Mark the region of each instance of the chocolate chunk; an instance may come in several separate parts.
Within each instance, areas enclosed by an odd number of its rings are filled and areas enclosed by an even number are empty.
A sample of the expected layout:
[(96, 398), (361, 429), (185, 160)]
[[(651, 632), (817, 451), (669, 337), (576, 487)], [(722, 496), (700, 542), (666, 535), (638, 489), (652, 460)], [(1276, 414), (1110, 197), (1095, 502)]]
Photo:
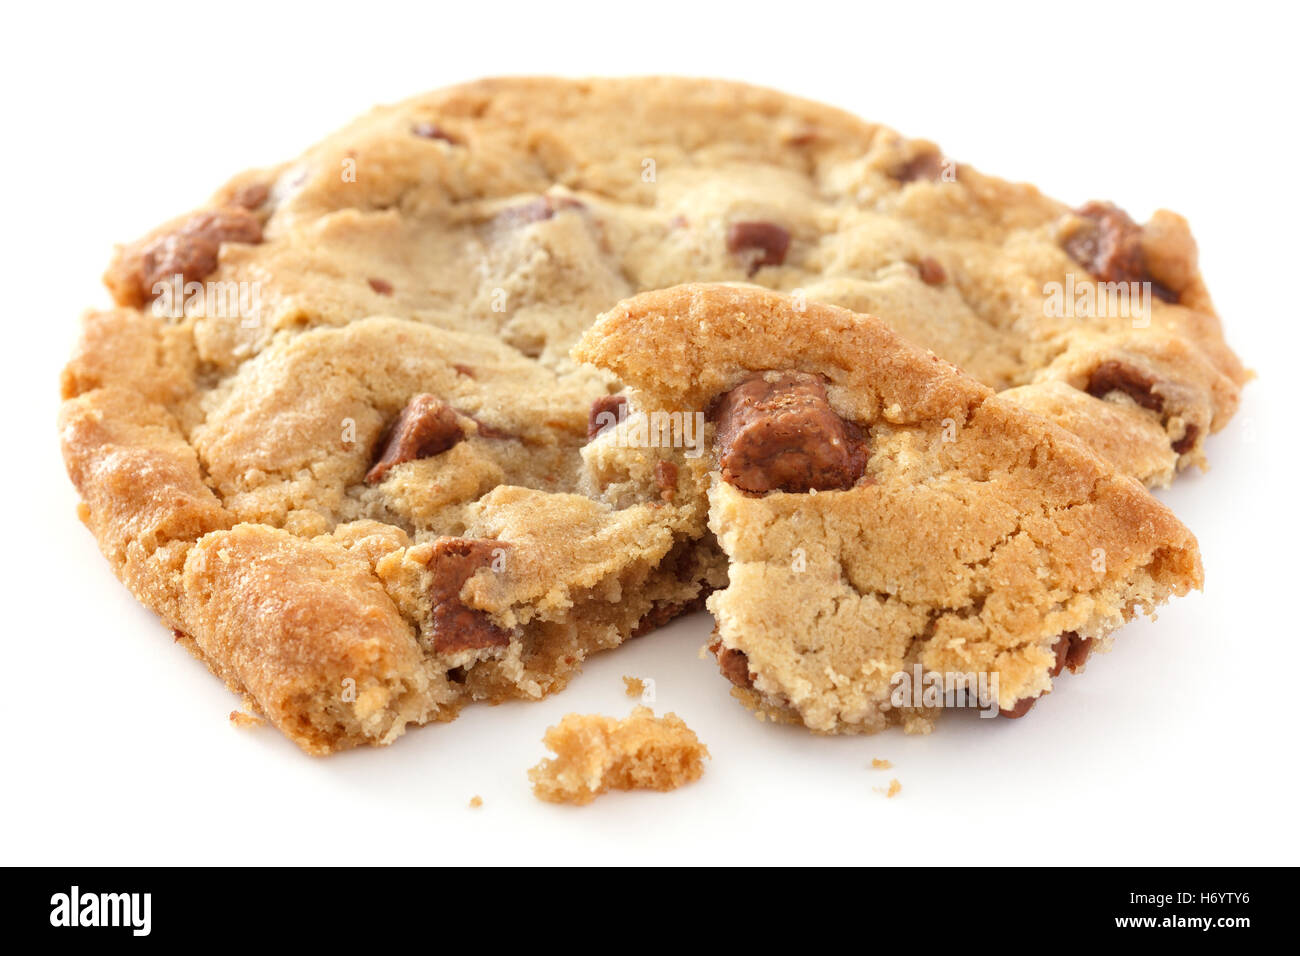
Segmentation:
[[(1153, 390), (1156, 382), (1152, 376), (1133, 366), (1117, 360), (1108, 360), (1098, 364), (1090, 376), (1086, 391), (1095, 397), (1102, 398), (1113, 392), (1122, 392), (1130, 397), (1140, 406), (1148, 410), (1165, 413), (1165, 400)], [(1187, 453), (1193, 448), (1201, 432), (1200, 427), (1193, 423), (1187, 423), (1182, 437), (1171, 443), (1172, 450), (1179, 455)]]
[(471, 415), (467, 415), (466, 418), (474, 423), (476, 427), (478, 436), (487, 439), (500, 439), (505, 440), (517, 437), (484, 422), (480, 419)]
[(459, 142), (454, 137), (435, 123), (427, 122), (418, 122), (412, 126), (412, 133), (417, 136), (423, 138), (443, 141), (452, 144)]
[(926, 150), (895, 167), (889, 175), (901, 183), (908, 183), (916, 181), (926, 181), (937, 182), (941, 180), (945, 167), (945, 162), (943, 157), (938, 151)]
[(141, 250), (137, 278), (140, 301), (148, 301), (154, 297), (153, 287), (158, 283), (171, 281), (174, 276), (181, 275), (183, 282), (201, 281), (217, 269), (220, 245), (224, 242), (260, 243), (262, 239), (261, 224), (257, 217), (242, 207), (225, 207), (196, 214), (175, 230), (153, 240)]
[(1027, 714), (1037, 701), (1039, 697), (1027, 697), (1017, 701), (1013, 707), (1009, 709), (1003, 708), (999, 710), (1000, 716), (1010, 719), (1017, 719)]
[(1118, 391), (1128, 395), (1141, 407), (1160, 412), (1163, 408), (1163, 399), (1152, 391), (1156, 380), (1133, 366), (1119, 361), (1109, 360), (1101, 363), (1092, 371), (1086, 391), (1094, 397), (1103, 398), (1111, 392)]
[(429, 591), (432, 607), (430, 625), (434, 652), (445, 653), (509, 645), (510, 634), (494, 624), (484, 612), (466, 605), (460, 598), (460, 592), (469, 578), (482, 568), (491, 566), (495, 553), (508, 545), (497, 540), (452, 538), (438, 540), (427, 565), (433, 575)]
[(388, 433), (382, 453), (365, 477), (366, 483), (373, 484), (383, 480), (389, 470), (394, 466), (417, 459), (431, 457), (449, 449), (464, 438), (459, 418), (452, 408), (432, 394), (418, 394), (410, 400)]
[(1095, 643), (1095, 638), (1083, 638), (1073, 632), (1069, 636), (1066, 665), (1073, 674), (1081, 669), (1090, 655)]
[(1054, 664), (1048, 673), (1054, 678), (1060, 675), (1067, 663), (1071, 639), (1076, 636), (1073, 631), (1061, 635), (1054, 644), (1052, 649), (1056, 656)]
[(454, 363), (453, 368), (457, 374), (463, 376), (473, 379), (476, 375), (473, 368), (464, 364)]
[(731, 224), (727, 236), (727, 247), (729, 252), (742, 256), (748, 262), (748, 274), (752, 276), (763, 266), (784, 264), (791, 237), (789, 231), (777, 224), (764, 221), (743, 221)]
[(928, 256), (920, 258), (916, 264), (921, 280), (928, 285), (935, 285), (942, 284), (946, 278), (946, 272), (941, 264), (933, 258)]
[(256, 183), (240, 188), (231, 198), (228, 204), (251, 211), (257, 209), (263, 205), (269, 197), (269, 188), (266, 184)]
[(1064, 250), (1077, 262), (1102, 282), (1149, 282), (1152, 295), (1166, 302), (1178, 302), (1178, 294), (1151, 277), (1141, 242), (1143, 231), (1123, 210), (1111, 203), (1092, 201), (1075, 210), (1075, 214), (1087, 221), (1064, 241)]
[(723, 646), (721, 641), (714, 641), (709, 648), (716, 656), (720, 671), (730, 682), (739, 687), (748, 689), (753, 687), (753, 678), (749, 669), (747, 656), (743, 651)]
[(1095, 639), (1081, 637), (1075, 632), (1066, 632), (1060, 636), (1053, 646), (1053, 650), (1056, 655), (1056, 661), (1049, 673), (1054, 678), (1058, 676), (1067, 668), (1073, 673), (1083, 666), (1091, 652), (1095, 643)]
[(585, 208), (583, 203), (570, 197), (545, 195), (521, 205), (508, 208), (497, 215), (495, 222), (508, 228), (513, 228), (551, 219), (560, 212)]
[(685, 614), (704, 609), (707, 594), (702, 594), (695, 598), (687, 601), (664, 601), (656, 603), (637, 623), (629, 635), (630, 638), (636, 638), (652, 631)]
[[(1095, 643), (1093, 638), (1082, 638), (1075, 632), (1064, 632), (1051, 647), (1055, 655), (1055, 661), (1049, 672), (1051, 677), (1056, 678), (1067, 668), (1073, 673), (1078, 671), (1086, 661)], [(1011, 719), (1023, 717), (1033, 706), (1042, 695), (1032, 697), (1022, 698), (1010, 709), (1000, 709), (1001, 716)]]
[(381, 278), (368, 278), (367, 281), (372, 290), (378, 294), (387, 296), (392, 294), (394, 290), (393, 284)]
[(599, 396), (592, 404), (589, 414), (587, 436), (590, 441), (605, 429), (616, 424), (626, 416), (626, 409), (627, 397), (621, 394)]
[(1172, 450), (1177, 454), (1181, 455), (1186, 453), (1193, 448), (1200, 433), (1200, 429), (1197, 425), (1188, 423), (1185, 427), (1184, 435), (1179, 439), (1172, 443)]
[(656, 485), (660, 488), (661, 496), (664, 500), (670, 500), (674, 497), (678, 478), (678, 468), (675, 463), (665, 460), (658, 460), (654, 468), (654, 478)]
[(710, 418), (717, 423), (716, 439), (723, 479), (747, 492), (833, 490), (851, 488), (863, 474), (867, 458), (863, 434), (857, 426), (840, 418), (829, 406), (825, 385), (818, 376), (788, 371), (769, 381), (759, 372), (720, 397), (710, 411)]
[(155, 297), (155, 286), (159, 283), (170, 283), (177, 274), (182, 277), (182, 283), (202, 280), (217, 269), (220, 243), (203, 236), (177, 233), (163, 236), (152, 242), (141, 254), (139, 276), (140, 294), (144, 302)]

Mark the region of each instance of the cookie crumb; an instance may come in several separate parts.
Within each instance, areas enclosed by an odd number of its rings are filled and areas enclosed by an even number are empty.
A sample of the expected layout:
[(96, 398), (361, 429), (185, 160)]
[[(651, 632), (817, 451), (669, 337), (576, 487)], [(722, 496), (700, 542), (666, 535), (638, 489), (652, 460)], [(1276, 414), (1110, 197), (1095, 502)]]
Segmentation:
[(901, 783), (895, 778), (890, 781), (887, 789), (882, 787), (876, 787), (872, 789), (888, 798), (893, 798), (902, 790)]
[(470, 800), (468, 805), (471, 808), (477, 809), (483, 807), (483, 801), (480, 795), (474, 795)]
[(230, 722), (235, 726), (241, 729), (254, 729), (262, 726), (265, 722), (262, 718), (238, 710), (230, 711), (229, 718)]
[(545, 733), (544, 742), (557, 756), (543, 760), (528, 771), (535, 796), (548, 802), (584, 805), (610, 789), (629, 790), (636, 789), (671, 790), (702, 776), (704, 758), (710, 755), (695, 733), (672, 712), (657, 718), (649, 707), (637, 706), (624, 721), (601, 715), (569, 714)]
[(625, 692), (628, 697), (640, 697), (644, 692), (645, 686), (643, 681), (639, 678), (625, 675), (622, 679), (625, 686)]
[(892, 768), (892, 764), (888, 759), (872, 758), (871, 765), (872, 769), (888, 769)]

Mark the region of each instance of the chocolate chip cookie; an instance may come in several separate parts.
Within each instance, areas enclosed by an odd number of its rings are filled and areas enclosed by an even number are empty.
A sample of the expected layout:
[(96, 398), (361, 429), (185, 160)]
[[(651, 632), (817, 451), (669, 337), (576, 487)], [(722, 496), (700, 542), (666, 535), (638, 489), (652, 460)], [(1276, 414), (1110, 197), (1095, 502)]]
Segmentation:
[[(717, 624), (712, 650), (742, 699), (766, 715), (824, 732), (872, 732), (894, 723), (926, 731), (943, 704), (897, 692), (913, 675), (946, 675), (972, 690), (991, 687), (987, 706), (1020, 717), (1066, 667), (1074, 671), (1130, 617), (1201, 585), (1201, 564), (1194, 536), (1134, 479), (1119, 473), (1077, 436), (999, 395), (928, 351), (907, 343), (878, 319), (748, 286), (692, 285), (641, 294), (602, 316), (575, 349), (575, 356), (614, 372), (628, 387), (629, 416), (701, 415), (707, 452), (693, 459), (676, 454), (679, 472), (692, 472), (692, 487), (708, 484), (709, 523), (729, 561), (729, 584), (707, 600)], [(664, 450), (629, 449), (623, 454), (653, 456)]]
[[(208, 666), (300, 746), (314, 753), (394, 740), (408, 725), (450, 719), (469, 701), (535, 698), (563, 686), (588, 654), (659, 626), (726, 582), (726, 560), (709, 531), (706, 479), (688, 459), (629, 460), (605, 453), (630, 428), (616, 375), (574, 362), (568, 353), (597, 316), (632, 295), (685, 282), (752, 282), (794, 297), (872, 312), (1014, 402), (1060, 421), (1123, 471), (1153, 485), (1203, 458), (1203, 439), (1230, 419), (1246, 374), (1223, 340), (1184, 221), (1163, 211), (1141, 227), (1110, 205), (1070, 207), (949, 160), (938, 148), (816, 104), (744, 85), (693, 79), (567, 80), (511, 78), (472, 83), (375, 110), (286, 164), (240, 174), (198, 209), (117, 250), (104, 278), (116, 307), (87, 314), (82, 339), (63, 376), (62, 445), (84, 518), (119, 577)], [(752, 396), (755, 407), (777, 403), (794, 431), (826, 413), (814, 384)], [(859, 466), (848, 426), (832, 462), (783, 457), (790, 475), (832, 467), (846, 481)], [(782, 432), (760, 422), (741, 441), (782, 448)], [(736, 473), (768, 474), (741, 455)]]

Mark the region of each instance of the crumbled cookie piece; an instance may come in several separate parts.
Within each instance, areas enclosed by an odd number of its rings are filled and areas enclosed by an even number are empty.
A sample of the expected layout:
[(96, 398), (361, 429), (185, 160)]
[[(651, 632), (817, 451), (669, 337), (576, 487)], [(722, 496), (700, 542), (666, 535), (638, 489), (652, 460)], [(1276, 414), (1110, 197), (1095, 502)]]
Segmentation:
[(877, 792), (881, 793), (888, 798), (892, 798), (902, 791), (901, 783), (896, 778), (891, 780), (887, 788), (881, 787), (872, 788)]
[(892, 768), (892, 764), (888, 759), (873, 758), (871, 763), (872, 769), (888, 769)]
[(478, 795), (474, 795), (469, 802), (469, 807), (475, 809), (481, 808), (483, 805), (483, 799)]
[(241, 729), (254, 729), (263, 726), (265, 722), (261, 717), (238, 710), (230, 711), (229, 718), (232, 725)]
[(547, 731), (543, 742), (557, 756), (543, 760), (528, 772), (536, 796), (543, 801), (584, 805), (611, 789), (628, 790), (636, 789), (671, 790), (700, 778), (708, 751), (689, 727), (672, 712), (657, 718), (648, 707), (636, 707), (628, 718), (621, 720), (600, 715), (569, 714)]
[(622, 679), (625, 686), (625, 692), (628, 697), (639, 697), (644, 693), (645, 685), (643, 681), (639, 678), (625, 675)]

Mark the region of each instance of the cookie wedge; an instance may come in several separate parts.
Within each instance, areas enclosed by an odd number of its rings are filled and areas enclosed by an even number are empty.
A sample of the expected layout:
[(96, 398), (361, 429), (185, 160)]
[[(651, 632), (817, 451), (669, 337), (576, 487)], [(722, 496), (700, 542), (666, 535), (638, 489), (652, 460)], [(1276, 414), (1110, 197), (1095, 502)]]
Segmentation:
[(746, 286), (689, 285), (637, 296), (602, 316), (575, 349), (575, 357), (609, 370), (629, 386), (628, 405), (641, 414), (702, 421), (705, 452), (694, 458), (659, 448), (644, 453), (666, 457), (708, 486), (709, 523), (729, 561), (729, 584), (708, 599), (717, 624), (712, 650), (742, 700), (763, 714), (820, 732), (874, 732), (893, 724), (927, 731), (940, 710), (920, 694), (900, 700), (898, 691), (913, 673), (927, 681), (982, 678), (1004, 715), (1021, 716), (1065, 668), (1080, 669), (1091, 650), (1107, 650), (1113, 631), (1136, 614), (1202, 585), (1202, 571), (1195, 537), (1133, 478), (1120, 474), (1077, 436), (995, 393), (934, 354), (906, 342), (879, 319)]

